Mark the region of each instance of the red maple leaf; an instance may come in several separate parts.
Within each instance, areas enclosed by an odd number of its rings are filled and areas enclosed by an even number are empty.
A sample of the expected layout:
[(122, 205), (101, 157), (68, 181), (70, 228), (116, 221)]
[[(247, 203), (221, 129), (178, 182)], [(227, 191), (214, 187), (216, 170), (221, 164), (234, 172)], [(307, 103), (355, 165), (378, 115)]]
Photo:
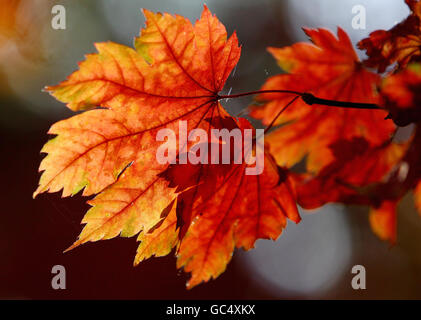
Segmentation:
[[(271, 155), (266, 151), (264, 155), (264, 162), (263, 173), (256, 175), (247, 175), (246, 170), (251, 167), (245, 160), (242, 164), (198, 165), (187, 164), (183, 166), (177, 165), (170, 168), (164, 175), (171, 181), (171, 185), (177, 186), (179, 190), (185, 190), (178, 196), (177, 201), (179, 205), (177, 214), (181, 228), (182, 241), (177, 256), (177, 266), (193, 274), (187, 286), (192, 287), (203, 281), (215, 278), (224, 271), (227, 264), (230, 260), (235, 247), (247, 250), (253, 248), (256, 240), (260, 238), (275, 240), (286, 226), (287, 218), (298, 223), (300, 219), (295, 202), (295, 192), (292, 186), (292, 182), (286, 170), (277, 166)], [(253, 127), (244, 119), (240, 119), (239, 126), (242, 130)], [(244, 158), (251, 153), (246, 151), (244, 145)], [(223, 127), (232, 127), (229, 123)]]
[[(365, 69), (355, 53), (349, 38), (342, 29), (338, 27), (338, 39), (330, 31), (323, 29), (314, 30), (308, 29), (304, 30), (313, 43), (299, 43), (281, 49), (269, 48), (269, 50), (283, 69), (290, 73), (275, 76), (271, 78), (263, 85), (262, 90), (290, 90), (314, 94), (321, 98), (363, 103), (378, 103), (378, 96), (375, 89), (380, 82), (380, 76)], [(323, 106), (311, 107), (299, 98), (278, 118), (277, 124), (284, 125), (270, 134), (267, 139), (272, 153), (277, 161), (281, 165), (291, 166), (303, 159), (307, 154), (307, 169), (315, 173), (332, 161), (333, 157), (329, 146), (340, 140), (349, 140), (356, 137), (365, 138), (370, 144), (380, 145), (389, 138), (394, 129), (393, 122), (384, 120), (387, 113), (377, 110), (346, 109)], [(253, 107), (252, 116), (262, 120), (264, 124), (269, 124), (282, 107), (286, 105), (294, 94), (276, 93), (265, 93), (258, 96), (258, 101), (265, 105)]]
[[(367, 187), (385, 180), (388, 174), (400, 161), (404, 156), (407, 148), (407, 144), (399, 144), (388, 142), (380, 146), (372, 147), (367, 140), (360, 138), (355, 138), (350, 141), (338, 141), (330, 147), (336, 159), (324, 168), (315, 176), (306, 174), (297, 176), (297, 182), (298, 203), (303, 207), (309, 209), (317, 208), (329, 202), (339, 202), (353, 204), (357, 203), (362, 204), (380, 204), (381, 198), (368, 199), (359, 197), (360, 193), (368, 193)], [(372, 197), (378, 197), (380, 196), (373, 192)]]
[(382, 105), (388, 110), (395, 123), (401, 126), (405, 126), (411, 123), (415, 124), (414, 135), (404, 143), (399, 144), (388, 141), (379, 146), (370, 145), (367, 140), (355, 139), (351, 141), (340, 141), (331, 147), (335, 156), (335, 161), (325, 167), (316, 175), (297, 175), (296, 186), (299, 204), (306, 208), (315, 208), (329, 202), (336, 202), (352, 204), (363, 204), (371, 206), (370, 216), (370, 223), (374, 232), (381, 238), (394, 243), (396, 239), (397, 214), (396, 210), (399, 202), (408, 191), (414, 190), (416, 206), (419, 210), (420, 197), (419, 193), (421, 174), (421, 166), (419, 151), (421, 147), (420, 116), (421, 67), (417, 64), (412, 64), (400, 72), (386, 77), (380, 89)]
[(379, 72), (384, 72), (387, 67), (397, 62), (400, 68), (405, 67), (408, 63), (421, 60), (421, 52), (420, 48), (421, 42), (421, 2), (418, 0), (404, 0), (412, 12), (405, 20), (389, 30), (377, 30), (371, 33), (368, 38), (361, 40), (358, 44), (359, 48), (366, 51), (368, 58), (364, 63), (369, 67), (377, 67)]

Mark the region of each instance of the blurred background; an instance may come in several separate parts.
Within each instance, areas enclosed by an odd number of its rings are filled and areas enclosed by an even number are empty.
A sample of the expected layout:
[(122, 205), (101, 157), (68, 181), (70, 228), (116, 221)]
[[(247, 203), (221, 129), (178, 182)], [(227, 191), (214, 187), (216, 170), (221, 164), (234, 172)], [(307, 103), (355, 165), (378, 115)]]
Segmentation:
[[(216, 298), (221, 299), (308, 298), (331, 299), (421, 299), (421, 222), (408, 195), (400, 206), (397, 246), (392, 247), (376, 238), (369, 229), (366, 208), (331, 205), (314, 212), (303, 212), (303, 220), (298, 226), (291, 223), (277, 242), (259, 240), (255, 249), (249, 252), (237, 251), (226, 272), (216, 280), (187, 291), (185, 287), (187, 276), (175, 268), (175, 257), (152, 258), (134, 269), (132, 265), (137, 246), (135, 239), (116, 239), (86, 244), (66, 254), (61, 253), (76, 239), (81, 230), (80, 222), (88, 207), (81, 196), (61, 200), (60, 194), (43, 194), (33, 201), (32, 196), (39, 179), (38, 167), (42, 158), (39, 151), (48, 138), (46, 133), (53, 122), (73, 115), (66, 107), (41, 90), (44, 86), (58, 83), (77, 68), (77, 62), (83, 60), (86, 53), (94, 52), (93, 43), (109, 40), (132, 46), (133, 38), (145, 23), (140, 8), (180, 14), (194, 21), (201, 16), (203, 2), (195, 0), (108, 0), (98, 1), (0, 0), (0, 170), (2, 177), (0, 187), (1, 206), (0, 225), (0, 299), (190, 299)], [(407, 16), (408, 10), (403, 0), (299, 0), (207, 0), (207, 4), (231, 33), (236, 29), (242, 46), (242, 56), (234, 74), (224, 87), (234, 93), (258, 89), (267, 77), (281, 72), (266, 50), (268, 46), (285, 46), (305, 39), (301, 26), (335, 28), (339, 25), (349, 33), (354, 43), (378, 28), (389, 28)], [(357, 264), (365, 266), (367, 274), (367, 290), (353, 290), (351, 286), (351, 268)], [(67, 290), (51, 289), (51, 269), (55, 264), (66, 267)], [(51, 26), (52, 8), (57, 3), (66, 8), (66, 30), (54, 30)], [(352, 25), (352, 7), (362, 4), (366, 10), (366, 29), (353, 30)], [(249, 97), (226, 102), (225, 107), (235, 116), (251, 102)]]

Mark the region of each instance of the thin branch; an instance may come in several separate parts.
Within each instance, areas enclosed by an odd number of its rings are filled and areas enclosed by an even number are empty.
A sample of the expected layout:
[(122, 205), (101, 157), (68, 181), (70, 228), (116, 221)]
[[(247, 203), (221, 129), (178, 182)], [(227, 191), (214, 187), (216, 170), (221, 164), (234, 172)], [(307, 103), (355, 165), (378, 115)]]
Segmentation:
[(383, 110), (384, 109), (375, 104), (365, 103), (359, 103), (342, 101), (323, 99), (317, 97), (309, 93), (305, 93), (301, 95), (302, 100), (306, 103), (306, 104), (311, 105), (315, 104), (327, 106), (343, 108), (364, 109), (374, 109), (378, 110), (379, 109)]
[(304, 102), (309, 105), (321, 105), (335, 107), (357, 109), (385, 110), (383, 108), (375, 104), (367, 103), (361, 103), (342, 101), (325, 99), (319, 98), (313, 95), (314, 94), (300, 92), (289, 90), (260, 90), (258, 91), (254, 91), (237, 94), (229, 95), (218, 95), (216, 98), (217, 100), (231, 98), (236, 98), (245, 96), (261, 94), (266, 93), (279, 93), (290, 94), (295, 95), (301, 97)]

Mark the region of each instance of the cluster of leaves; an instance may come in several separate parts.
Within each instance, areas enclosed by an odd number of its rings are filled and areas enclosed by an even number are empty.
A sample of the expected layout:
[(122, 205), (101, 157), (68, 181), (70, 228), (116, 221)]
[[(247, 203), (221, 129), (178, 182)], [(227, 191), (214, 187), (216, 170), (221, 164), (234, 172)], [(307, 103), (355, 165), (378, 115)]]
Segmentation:
[[(252, 249), (257, 238), (277, 239), (289, 220), (300, 222), (296, 203), (305, 208), (317, 208), (329, 202), (360, 204), (371, 206), (370, 221), (374, 230), (381, 238), (396, 241), (396, 205), (409, 190), (415, 190), (417, 206), (421, 208), (420, 157), (421, 135), (421, 65), (416, 63), (420, 56), (421, 34), (420, 30), (421, 2), (406, 0), (413, 13), (407, 20), (388, 31), (376, 31), (358, 45), (367, 51), (368, 60), (360, 62), (346, 32), (339, 28), (337, 37), (326, 29), (305, 30), (312, 43), (298, 43), (288, 47), (269, 49), (285, 73), (268, 79), (251, 107), (251, 115), (276, 130), (268, 131), (264, 153), (264, 172), (253, 177), (246, 175), (247, 161), (237, 164), (159, 164), (154, 156), (160, 144), (155, 138), (159, 129), (168, 128), (177, 133), (178, 150), (183, 148), (178, 132), (180, 120), (185, 121), (189, 130), (200, 128), (208, 132), (213, 128), (244, 129), (252, 128), (247, 119), (231, 117), (219, 102), (223, 98), (219, 94), (228, 76), (239, 60), (240, 50), (236, 34), (228, 38), (224, 27), (206, 6), (200, 19), (193, 25), (183, 17), (145, 11), (146, 26), (135, 40), (135, 49), (110, 42), (96, 44), (98, 53), (88, 55), (78, 70), (57, 86), (47, 87), (48, 91), (74, 111), (88, 110), (53, 125), (48, 134), (58, 135), (44, 146), (41, 152), (48, 153), (39, 167), (43, 173), (36, 193), (61, 191), (64, 197), (83, 191), (84, 196), (96, 196), (87, 202), (92, 206), (83, 219), (85, 226), (78, 239), (69, 249), (84, 243), (121, 236), (130, 237), (137, 235), (139, 243), (134, 265), (149, 257), (168, 255), (174, 248), (177, 258), (177, 266), (191, 273), (188, 288), (221, 275), (236, 248)], [(310, 107), (305, 96), (309, 93), (322, 99), (377, 105), (379, 109), (339, 108), (318, 105)], [(413, 136), (407, 141), (398, 143), (393, 138), (398, 127), (414, 123)], [(297, 174), (288, 169), (302, 161), (306, 161), (306, 173)], [(371, 71), (376, 66), (379, 73)]]

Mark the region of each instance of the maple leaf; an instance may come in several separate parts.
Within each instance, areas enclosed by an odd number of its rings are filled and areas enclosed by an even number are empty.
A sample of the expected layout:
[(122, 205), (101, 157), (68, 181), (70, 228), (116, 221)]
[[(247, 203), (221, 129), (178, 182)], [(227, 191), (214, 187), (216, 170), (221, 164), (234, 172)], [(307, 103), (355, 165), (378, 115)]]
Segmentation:
[(166, 181), (157, 175), (167, 167), (155, 159), (157, 149), (162, 143), (155, 140), (158, 129), (165, 128), (173, 130), (178, 135), (179, 121), (186, 121), (187, 130), (212, 127), (212, 122), (202, 121), (214, 114), (228, 114), (215, 99), (229, 74), (239, 59), (240, 51), (235, 33), (227, 40), (225, 28), (205, 6), (201, 18), (194, 26), (184, 17), (143, 11), (147, 19), (146, 26), (136, 40), (136, 50), (111, 42), (95, 44), (99, 53), (88, 55), (85, 61), (80, 64), (80, 69), (69, 76), (67, 80), (56, 86), (46, 87), (53, 96), (64, 102), (73, 110), (86, 110), (99, 106), (109, 109), (91, 110), (59, 122), (51, 127), (49, 133), (58, 135), (45, 145), (41, 152), (49, 153), (40, 164), (40, 171), (44, 171), (41, 177), (39, 186), (34, 196), (42, 192), (56, 192), (63, 188), (63, 196), (73, 195), (83, 189), (84, 196), (100, 193), (89, 203), (93, 206), (82, 220), (86, 225), (78, 240), (71, 248), (88, 241), (112, 238), (118, 235), (132, 236), (142, 230), (147, 231), (159, 222), (161, 213), (175, 199), (175, 194)]
[(368, 38), (361, 40), (358, 44), (359, 48), (366, 51), (368, 58), (365, 62), (366, 66), (378, 68), (378, 72), (384, 72), (387, 67), (397, 62), (400, 68), (404, 68), (408, 63), (421, 60), (421, 52), (420, 48), (421, 40), (421, 2), (418, 0), (404, 0), (412, 12), (404, 21), (398, 24), (388, 31), (384, 30), (378, 30), (371, 33)]
[(364, 205), (370, 206), (369, 219), (373, 231), (381, 240), (387, 240), (392, 244), (396, 243), (397, 205), (408, 189), (403, 180), (406, 179), (408, 165), (406, 161), (412, 140), (402, 143), (388, 142), (380, 146), (370, 146), (367, 141), (361, 138), (355, 138), (351, 141), (339, 141), (331, 147), (335, 156), (335, 161), (323, 168), (317, 175), (303, 174), (295, 176), (295, 184), (298, 204), (307, 209), (314, 209), (330, 202)]
[[(181, 169), (179, 164), (169, 169), (164, 175), (183, 192), (176, 199), (181, 206), (177, 207), (177, 213), (178, 219), (182, 219), (181, 225), (187, 225), (187, 230), (180, 229), (183, 235), (177, 255), (177, 266), (192, 274), (186, 287), (191, 288), (202, 282), (218, 276), (223, 272), (231, 258), (235, 247), (247, 250), (253, 248), (256, 240), (260, 238), (275, 240), (286, 226), (287, 218), (297, 223), (300, 219), (295, 202), (295, 192), (293, 188), (291, 179), (285, 169), (278, 167), (271, 155), (266, 151), (264, 155), (264, 161), (263, 172), (259, 175), (246, 175), (246, 169), (252, 166), (245, 161), (241, 164), (217, 165), (195, 165), (187, 164)], [(239, 119), (240, 129), (251, 128), (250, 124), (244, 119)], [(245, 153), (244, 158), (250, 153)]]
[[(397, 143), (387, 142), (380, 146), (371, 146), (368, 141), (362, 138), (355, 138), (350, 141), (346, 141), (342, 140), (338, 141), (330, 147), (334, 155), (335, 160), (321, 170), (318, 174), (314, 176), (306, 174), (296, 176), (296, 187), (298, 204), (307, 209), (313, 209), (321, 206), (329, 202), (339, 202), (351, 204), (362, 204), (378, 206), (382, 202), (381, 197), (375, 192), (370, 192), (369, 186), (385, 180), (392, 169), (394, 169), (403, 158), (408, 147), (408, 143)], [(362, 194), (366, 194), (369, 193), (369, 198), (359, 196)]]
[(414, 189), (415, 204), (419, 212), (421, 212), (421, 201), (420, 196), (421, 182), (421, 165), (419, 152), (421, 145), (421, 135), (420, 131), (421, 121), (421, 64), (417, 63), (412, 63), (402, 70), (394, 74), (388, 75), (383, 82), (380, 93), (381, 93), (383, 104), (390, 112), (391, 116), (398, 125), (403, 126), (410, 124), (415, 124), (415, 132), (408, 152), (404, 160), (408, 167), (407, 173), (405, 179), (400, 182), (401, 188), (405, 190)]
[(206, 190), (206, 187), (197, 187), (196, 198), (200, 195), (205, 199), (195, 198), (191, 210), (198, 219), (194, 219), (181, 243), (177, 258), (177, 266), (192, 274), (187, 286), (190, 288), (202, 282), (218, 276), (225, 270), (226, 266), (231, 259), (234, 248), (242, 247), (246, 250), (253, 248), (256, 240), (260, 238), (276, 240), (286, 225), (288, 218), (297, 223), (300, 221), (295, 202), (295, 194), (285, 172), (277, 167), (273, 159), (266, 152), (265, 159), (265, 171), (262, 175), (248, 176), (244, 175), (245, 166), (233, 168), (227, 177), (216, 182), (216, 191)]
[[(382, 85), (381, 90), (382, 103), (390, 112), (391, 117), (398, 126), (405, 126), (411, 123), (415, 124), (415, 131), (412, 138), (406, 142), (405, 152), (400, 161), (401, 165), (396, 164), (396, 169), (388, 173), (386, 181), (379, 183), (370, 191), (369, 198), (375, 197), (378, 204), (371, 208), (369, 216), (370, 220), (370, 224), (375, 234), (379, 236), (382, 240), (387, 240), (393, 244), (396, 242), (397, 208), (398, 203), (409, 190), (414, 189), (415, 206), (419, 209), (419, 188), (421, 177), (420, 157), (419, 152), (421, 144), (420, 124), (421, 118), (420, 106), (421, 98), (419, 94), (421, 87), (421, 69), (419, 64), (411, 64), (404, 69), (397, 73), (387, 76)], [(377, 162), (382, 163), (385, 157), (379, 154)]]
[(295, 179), (298, 203), (302, 206), (309, 209), (319, 207), (328, 202), (337, 202), (349, 204), (362, 204), (371, 206), (369, 217), (370, 224), (375, 234), (392, 244), (396, 243), (397, 206), (399, 202), (408, 191), (414, 189), (416, 207), (419, 200), (417, 193), (417, 187), (421, 178), (420, 155), (421, 135), (415, 110), (419, 107), (417, 97), (420, 82), (415, 73), (418, 69), (410, 67), (408, 69), (386, 78), (381, 89), (384, 105), (390, 110), (395, 122), (399, 125), (415, 122), (416, 126), (413, 135), (407, 142), (399, 143), (388, 141), (379, 146), (370, 145), (367, 141), (360, 138), (349, 141), (340, 141), (331, 147), (336, 160), (325, 167), (316, 175), (309, 174), (297, 175)]
[[(158, 131), (164, 128), (176, 133), (176, 146), (172, 146), (176, 160), (183, 154), (181, 150), (188, 150), (193, 142), (181, 140), (182, 121), (187, 132), (200, 128), (209, 134), (213, 128), (252, 129), (247, 121), (233, 119), (218, 102), (221, 98), (218, 94), (239, 58), (240, 50), (235, 33), (227, 40), (225, 28), (205, 6), (202, 16), (194, 26), (184, 17), (143, 11), (147, 19), (146, 27), (135, 41), (136, 50), (111, 42), (95, 44), (99, 53), (88, 55), (78, 70), (57, 86), (46, 87), (48, 91), (72, 110), (85, 112), (54, 124), (48, 133), (58, 135), (45, 145), (41, 152), (48, 153), (39, 166), (42, 173), (39, 186), (35, 193), (63, 191), (62, 196), (73, 195), (83, 190), (83, 195), (96, 195), (89, 203), (92, 207), (82, 220), (85, 225), (78, 239), (67, 251), (86, 242), (112, 238), (119, 235), (129, 237), (139, 234), (139, 244), (134, 265), (149, 257), (167, 255), (175, 246), (179, 255), (177, 265), (192, 273), (189, 287), (218, 276), (225, 268), (231, 257), (234, 246), (250, 249), (258, 238), (276, 239), (286, 224), (286, 217), (298, 222), (299, 218), (291, 182), (286, 169), (279, 168), (268, 153), (264, 154), (265, 167), (261, 175), (248, 176), (249, 162), (215, 165), (187, 164), (188, 168), (181, 164), (163, 164), (156, 160), (157, 150), (162, 144), (156, 138)], [(248, 153), (256, 153), (256, 147)]]
[[(378, 103), (378, 98), (375, 89), (379, 84), (380, 76), (365, 69), (358, 58), (348, 36), (342, 29), (338, 28), (338, 38), (326, 29), (304, 29), (305, 33), (309, 36), (313, 44), (305, 43), (299, 43), (283, 48), (268, 48), (283, 69), (290, 73), (275, 76), (271, 78), (263, 85), (262, 90), (289, 90), (314, 94), (320, 98), (362, 103)], [(380, 110), (369, 110), (334, 108), (326, 106), (309, 107), (302, 99), (298, 99), (279, 117), (276, 123), (285, 125), (270, 133), (266, 140), (270, 146), (270, 150), (279, 164), (289, 167), (297, 163), (307, 155), (307, 169), (312, 172), (318, 171), (334, 159), (329, 146), (339, 140), (349, 140), (355, 137), (365, 138), (370, 144), (379, 145), (389, 138), (394, 129), (393, 122), (383, 120), (387, 114)], [(254, 106), (250, 115), (262, 120), (264, 124), (269, 124), (282, 107), (286, 105), (294, 94), (276, 93), (263, 93), (258, 96), (258, 100), (264, 106)]]

